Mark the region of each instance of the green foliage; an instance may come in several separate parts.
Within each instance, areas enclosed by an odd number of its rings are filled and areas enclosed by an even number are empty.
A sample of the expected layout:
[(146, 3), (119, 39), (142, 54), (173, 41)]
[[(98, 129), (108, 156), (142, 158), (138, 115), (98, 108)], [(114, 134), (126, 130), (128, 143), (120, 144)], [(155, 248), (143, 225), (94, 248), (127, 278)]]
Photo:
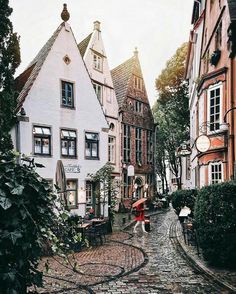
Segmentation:
[(46, 243), (50, 252), (64, 256), (71, 248), (75, 250), (75, 246), (80, 240), (80, 235), (75, 230), (74, 224), (69, 221), (69, 214), (57, 200), (56, 195), (52, 191), (47, 181), (43, 179), (31, 168), (17, 164), (13, 156), (9, 157), (0, 155), (0, 262), (0, 293), (5, 294), (14, 293), (23, 294), (27, 294), (27, 287), (34, 285), (38, 286), (42, 285), (42, 273), (37, 270), (37, 266), (40, 258), (44, 252)]
[[(189, 140), (189, 119), (188, 96), (188, 88), (184, 78), (185, 60), (187, 49), (187, 45), (183, 44), (176, 52), (174, 56), (168, 61), (166, 67), (156, 81), (156, 87), (159, 97), (153, 108), (153, 113), (156, 124), (157, 122), (156, 143), (156, 160), (157, 172), (161, 171), (159, 176), (163, 177), (163, 171), (165, 167), (164, 163), (165, 163), (167, 159), (170, 164), (170, 168), (176, 178), (180, 178), (181, 174), (181, 163), (180, 159), (176, 157), (176, 149), (185, 141)], [(178, 181), (178, 188), (181, 189), (181, 181)]]
[(12, 145), (11, 138), (9, 132), (14, 124), (15, 122), (15, 118), (14, 114), (16, 107), (16, 103), (14, 87), (14, 74), (16, 69), (19, 65), (21, 60), (20, 59), (19, 38), (16, 33), (13, 33), (12, 23), (9, 18), (13, 10), (9, 6), (9, 0), (1, 0), (0, 3), (0, 153), (6, 153), (12, 149)]
[(172, 201), (172, 205), (175, 210), (175, 211), (178, 216), (182, 207), (186, 206), (190, 208), (192, 213), (194, 213), (194, 209), (195, 201), (197, 196), (198, 190), (194, 189), (190, 190), (180, 190), (176, 191), (171, 194)]
[(112, 173), (114, 169), (114, 168), (108, 161), (101, 169), (97, 171), (95, 175), (94, 174), (91, 180), (100, 185), (97, 185), (96, 193), (99, 209), (102, 202), (105, 207), (106, 202), (110, 207), (109, 212), (109, 216), (112, 221), (114, 218), (114, 213), (115, 213), (114, 209), (117, 203), (117, 196), (119, 192), (120, 182), (112, 177)]
[(199, 238), (200, 247), (202, 248), (204, 257), (213, 265), (229, 267), (236, 267), (236, 214), (236, 182), (227, 182), (226, 183), (218, 184), (205, 187), (201, 189), (196, 200), (195, 211), (195, 223)]

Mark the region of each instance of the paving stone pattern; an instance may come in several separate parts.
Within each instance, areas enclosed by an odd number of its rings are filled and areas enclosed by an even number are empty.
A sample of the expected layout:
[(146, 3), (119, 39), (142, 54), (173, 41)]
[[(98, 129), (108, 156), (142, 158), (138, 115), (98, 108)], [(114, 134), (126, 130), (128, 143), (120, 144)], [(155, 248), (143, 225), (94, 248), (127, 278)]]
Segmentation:
[[(44, 288), (37, 289), (39, 293), (46, 294), (60, 293), (65, 294), (94, 294), (147, 294), (151, 293), (156, 294), (161, 293), (165, 294), (206, 293), (216, 294), (221, 293), (228, 293), (203, 277), (200, 273), (193, 270), (177, 251), (174, 243), (170, 237), (170, 232), (171, 224), (178, 219), (172, 210), (152, 217), (151, 222), (152, 231), (148, 234), (143, 235), (140, 231), (138, 234), (132, 235), (132, 231), (128, 232), (116, 232), (109, 236), (105, 245), (88, 249), (69, 257), (69, 264), (59, 257), (49, 258), (50, 270), (44, 277)], [(77, 271), (73, 271), (73, 264), (77, 262)], [(42, 269), (46, 259), (43, 259), (40, 266)]]
[(134, 236), (133, 238), (126, 241), (127, 244), (131, 244), (144, 249), (148, 256), (149, 260), (145, 267), (144, 267), (139, 270), (117, 280), (106, 283), (93, 287), (94, 292), (98, 294), (110, 293), (115, 294), (146, 294), (151, 293), (156, 294), (160, 293), (164, 294), (197, 293), (201, 294), (208, 293), (214, 294), (227, 293), (226, 291), (217, 287), (197, 272), (193, 270), (183, 258), (177, 252), (169, 237), (169, 229), (171, 224), (176, 217), (173, 211), (171, 211), (164, 214), (160, 214), (156, 216), (152, 217), (151, 223), (152, 231), (147, 235), (142, 236), (141, 232)]

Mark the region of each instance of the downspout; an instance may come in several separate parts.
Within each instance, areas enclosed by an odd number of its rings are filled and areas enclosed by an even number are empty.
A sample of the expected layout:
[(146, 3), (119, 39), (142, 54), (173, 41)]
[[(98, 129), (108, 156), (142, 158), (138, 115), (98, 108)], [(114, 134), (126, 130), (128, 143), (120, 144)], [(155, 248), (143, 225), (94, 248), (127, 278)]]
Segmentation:
[[(235, 157), (235, 139), (234, 130), (235, 132), (234, 124), (235, 120), (234, 119), (234, 114), (232, 111), (231, 116), (231, 135), (230, 140), (231, 138), (231, 143), (232, 163), (231, 161), (232, 174), (230, 175), (231, 179), (234, 179), (235, 177), (234, 171)], [(231, 94), (231, 110), (234, 106), (234, 58), (231, 58)]]

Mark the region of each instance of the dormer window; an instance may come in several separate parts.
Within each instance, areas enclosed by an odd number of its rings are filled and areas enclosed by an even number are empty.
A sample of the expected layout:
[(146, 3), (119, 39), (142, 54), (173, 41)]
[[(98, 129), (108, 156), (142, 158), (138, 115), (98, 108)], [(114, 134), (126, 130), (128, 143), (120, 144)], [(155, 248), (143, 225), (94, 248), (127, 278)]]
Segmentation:
[(93, 65), (94, 69), (95, 69), (102, 72), (103, 70), (103, 61), (102, 57), (96, 54), (94, 54), (93, 57)]
[(142, 91), (143, 87), (143, 85), (142, 78), (140, 78), (136, 76), (134, 78), (134, 88), (139, 90)]

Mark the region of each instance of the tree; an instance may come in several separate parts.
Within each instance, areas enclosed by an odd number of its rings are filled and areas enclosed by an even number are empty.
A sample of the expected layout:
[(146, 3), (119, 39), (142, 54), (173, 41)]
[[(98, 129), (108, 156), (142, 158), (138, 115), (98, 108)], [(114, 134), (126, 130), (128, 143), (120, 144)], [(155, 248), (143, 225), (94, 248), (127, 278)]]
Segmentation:
[[(156, 143), (161, 147), (157, 152), (156, 157), (158, 160), (156, 163), (157, 170), (163, 170), (167, 158), (169, 163), (170, 169), (176, 178), (177, 180), (178, 189), (181, 189), (181, 174), (182, 170), (181, 165), (181, 159), (176, 156), (176, 150), (180, 145), (180, 144), (189, 139), (189, 119), (188, 96), (188, 90), (187, 85), (184, 79), (185, 65), (185, 61), (187, 50), (187, 44), (185, 43), (179, 48), (178, 48), (175, 54), (167, 63), (165, 68), (156, 80), (156, 88), (158, 92), (159, 99), (155, 103), (153, 110), (155, 120), (158, 124), (156, 139), (161, 141)], [(162, 180), (165, 175), (162, 171)]]
[(119, 190), (120, 184), (118, 180), (112, 178), (112, 172), (114, 168), (108, 161), (102, 168), (97, 171), (95, 175), (92, 176), (92, 181), (96, 184), (96, 188), (95, 195), (96, 193), (97, 210), (97, 214), (100, 214), (101, 204), (103, 205), (103, 214), (104, 212), (106, 203), (108, 206), (108, 214), (110, 222), (112, 222), (114, 218), (114, 209), (117, 203), (117, 196), (119, 192)]
[(9, 18), (12, 12), (12, 8), (9, 7), (9, 0), (0, 0), (0, 154), (6, 153), (12, 149), (12, 144), (11, 137), (9, 133), (11, 129), (15, 122), (16, 97), (14, 89), (14, 74), (16, 69), (19, 65), (21, 60), (20, 58), (19, 39), (16, 33), (13, 33), (13, 27), (11, 22)]

